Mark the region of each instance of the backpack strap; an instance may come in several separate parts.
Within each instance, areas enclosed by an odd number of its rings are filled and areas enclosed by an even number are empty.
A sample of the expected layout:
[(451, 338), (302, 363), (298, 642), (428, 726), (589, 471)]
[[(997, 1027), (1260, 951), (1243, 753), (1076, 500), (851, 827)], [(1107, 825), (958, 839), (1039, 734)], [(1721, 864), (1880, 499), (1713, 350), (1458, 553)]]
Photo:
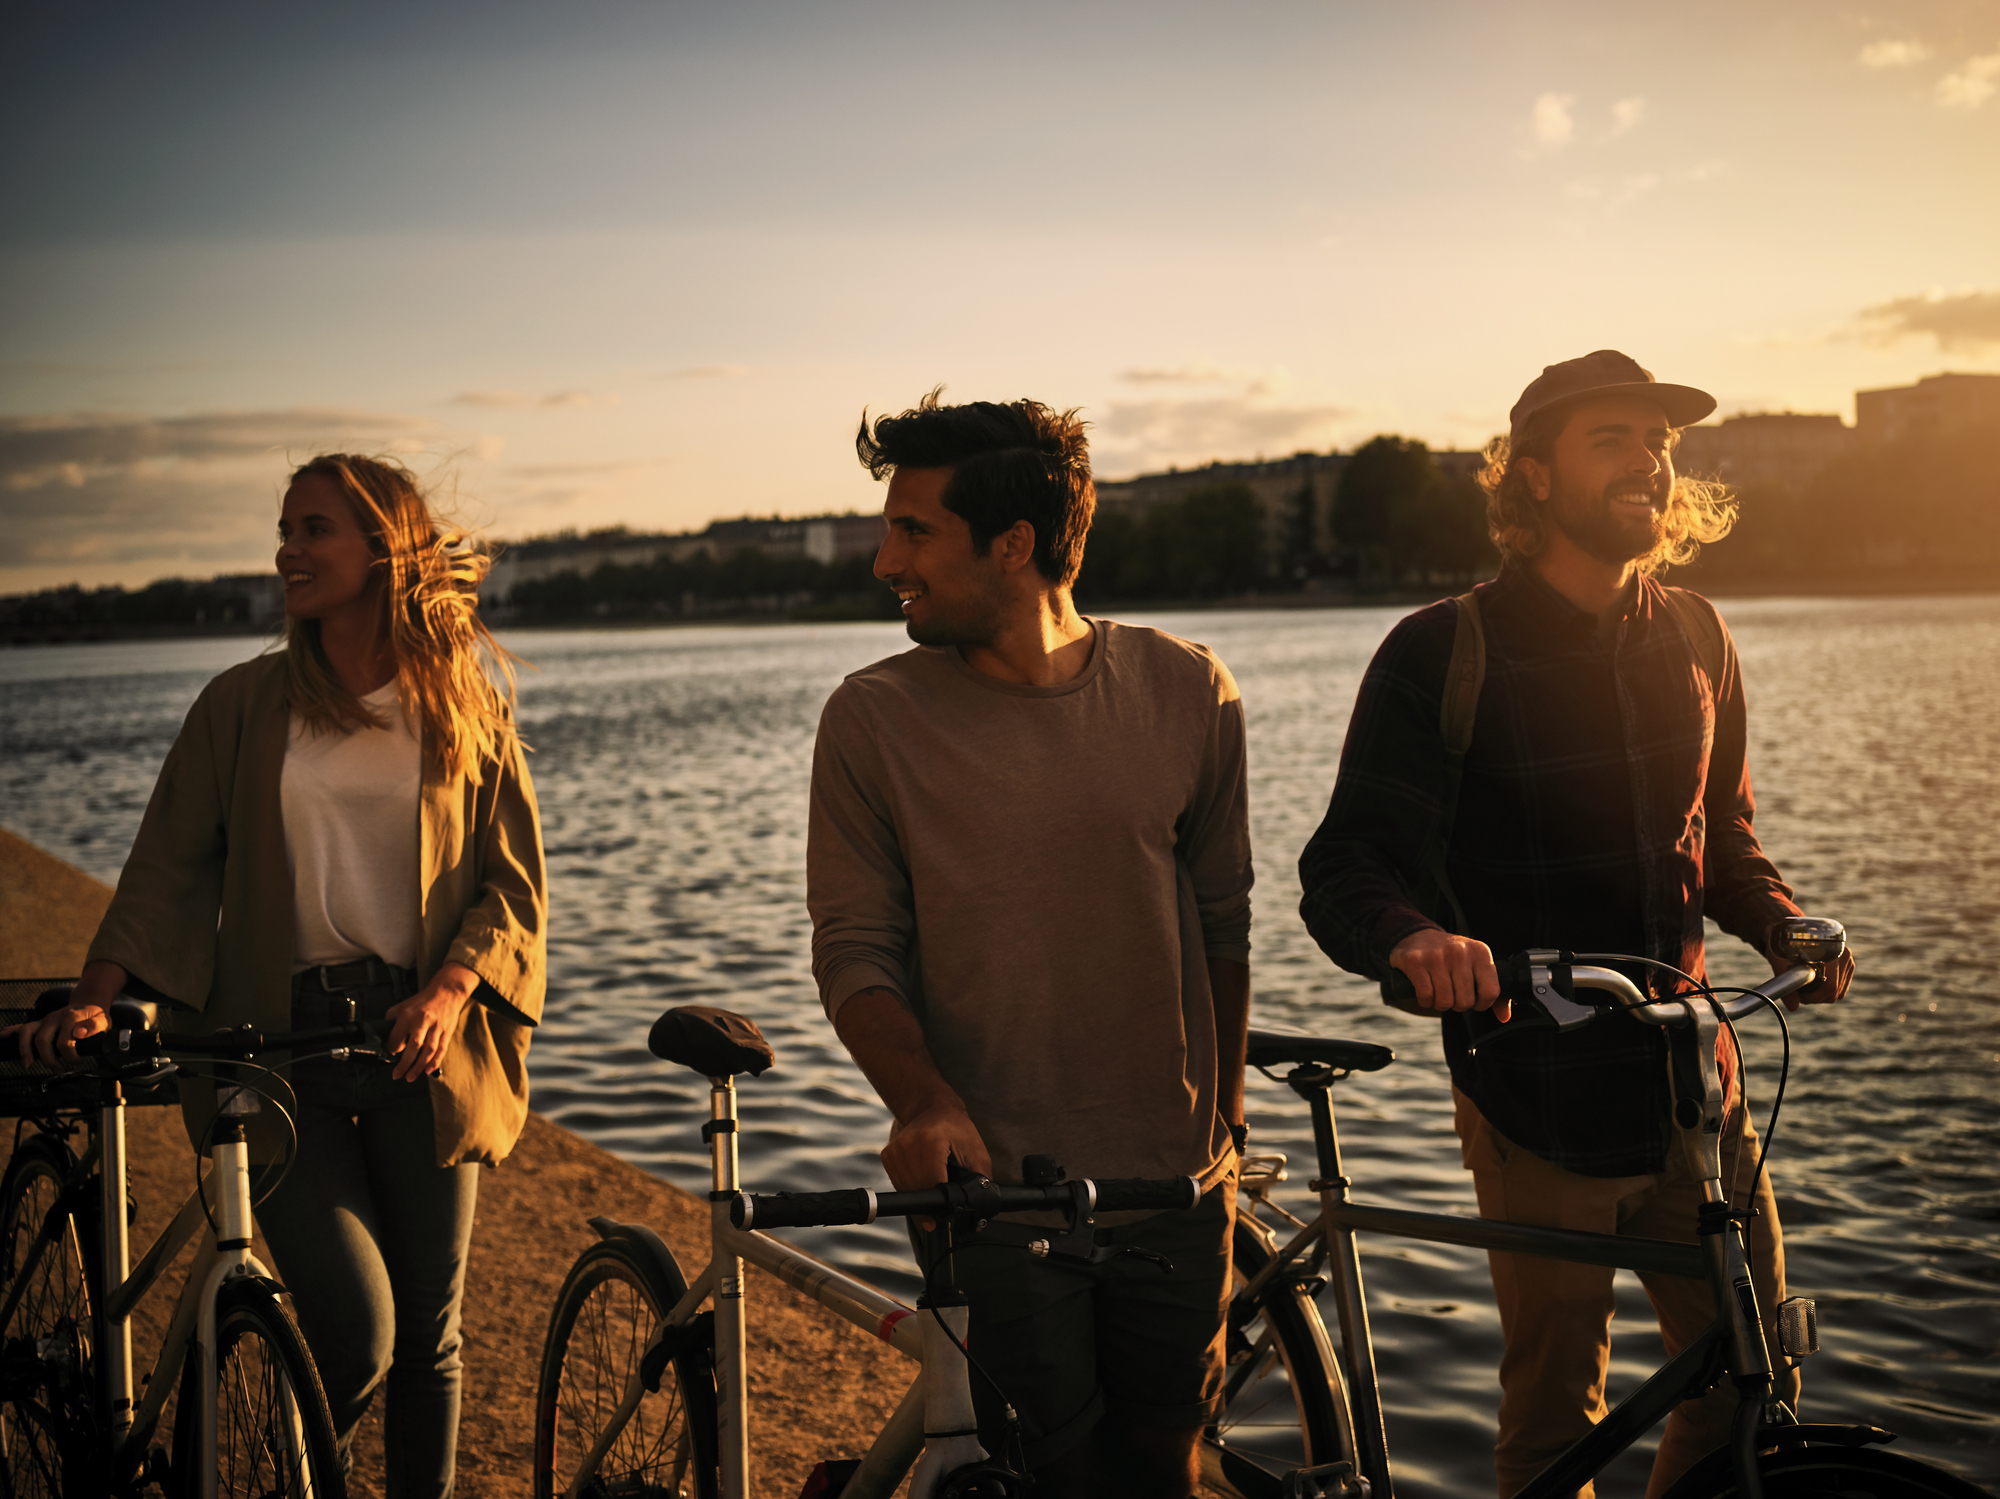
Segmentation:
[(1711, 604), (1685, 589), (1662, 586), (1661, 596), (1692, 645), (1709, 682), (1712, 692), (1719, 692), (1724, 666), (1724, 639), (1719, 617)]
[(1486, 643), (1476, 594), (1470, 591), (1455, 598), (1457, 616), (1452, 651), (1445, 678), (1440, 711), (1440, 732), (1447, 751), (1460, 756), (1469, 748), (1486, 667)]
[(1447, 875), (1447, 858), (1463, 776), (1464, 759), (1472, 738), (1479, 698), (1487, 668), (1486, 642), (1476, 593), (1470, 591), (1456, 598), (1457, 614), (1452, 650), (1445, 674), (1440, 705), (1440, 736), (1446, 752), (1440, 811), (1433, 846), (1425, 851), (1425, 873), (1449, 910), (1451, 929), (1463, 934), (1467, 925), (1465, 914)]

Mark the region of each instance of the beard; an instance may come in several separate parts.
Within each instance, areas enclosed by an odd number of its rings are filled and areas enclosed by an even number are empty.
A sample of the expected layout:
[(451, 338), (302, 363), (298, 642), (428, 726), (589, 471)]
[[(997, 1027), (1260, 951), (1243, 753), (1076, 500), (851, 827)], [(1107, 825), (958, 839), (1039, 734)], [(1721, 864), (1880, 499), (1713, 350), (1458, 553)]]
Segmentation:
[[(1656, 489), (1635, 490), (1627, 486), (1609, 486), (1595, 495), (1578, 494), (1558, 484), (1551, 501), (1550, 518), (1561, 531), (1586, 554), (1609, 565), (1621, 565), (1649, 555), (1660, 543), (1664, 534), (1664, 504)], [(1643, 493), (1654, 499), (1653, 508), (1643, 513), (1626, 510), (1615, 502), (1621, 497)]]
[[(906, 628), (909, 638), (918, 645), (941, 647), (988, 648), (1001, 633), (1004, 613), (1002, 597), (997, 588), (993, 593), (964, 598), (944, 607), (933, 607), (926, 619), (907, 618)], [(927, 593), (924, 597), (927, 602), (933, 601), (935, 596)]]

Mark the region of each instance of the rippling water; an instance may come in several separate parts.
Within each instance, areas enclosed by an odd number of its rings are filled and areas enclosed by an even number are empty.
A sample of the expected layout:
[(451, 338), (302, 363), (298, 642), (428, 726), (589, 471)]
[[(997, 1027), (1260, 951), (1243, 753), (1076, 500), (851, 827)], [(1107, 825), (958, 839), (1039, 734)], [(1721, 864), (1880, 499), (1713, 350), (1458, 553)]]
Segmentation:
[[(1987, 975), (2000, 896), (2000, 597), (1733, 602), (1725, 608), (1745, 659), (1763, 839), (1810, 908), (1846, 921), (1862, 964), (1850, 1001), (1794, 1019), (1795, 1064), (1775, 1158), (1794, 1292), (1819, 1299), (1825, 1350), (1804, 1371), (1807, 1419), (1878, 1422), (1902, 1431), (1904, 1450), (1994, 1484), (2000, 1474), (2000, 1013)], [(805, 786), (817, 711), (841, 674), (906, 646), (894, 624), (515, 634), (507, 643), (542, 669), (524, 677), (523, 711), (544, 813), (553, 898), (550, 1011), (533, 1053), (535, 1107), (652, 1171), (700, 1191), (705, 1086), (645, 1052), (646, 1026), (668, 1004), (718, 1003), (753, 1015), (778, 1049), (779, 1070), (743, 1087), (745, 1177), (755, 1185), (805, 1187), (875, 1185), (887, 1117), (824, 1024), (810, 983), (803, 878)], [(1240, 679), (1249, 715), (1257, 887), (1256, 1016), (1261, 1021), (1388, 1042), (1400, 1050), (1396, 1067), (1338, 1090), (1348, 1166), (1363, 1199), (1471, 1212), (1470, 1182), (1458, 1165), (1444, 1068), (1426, 1024), (1382, 1009), (1370, 986), (1331, 969), (1297, 922), (1294, 859), (1322, 812), (1359, 673), (1397, 610), (1167, 615), (1144, 620), (1213, 645)], [(0, 823), (96, 874), (114, 879), (179, 716), (209, 675), (257, 647), (230, 641), (41, 648), (0, 653)], [(1411, 1496), (1487, 1494), (1499, 1334), (1479, 1253), (1376, 1239), (1363, 1244), (1393, 1451)], [(807, 1235), (815, 1251), (887, 1284), (910, 1284), (897, 1231), (878, 1227)], [(1302, 1184), (1312, 1149), (1302, 1108), (1286, 1089), (1252, 1076), (1249, 1109), (1257, 1142), (1289, 1152)], [(1612, 1396), (1630, 1389), (1662, 1357), (1642, 1290), (1622, 1274)], [(1764, 1023), (1745, 1029), (1760, 1110), (1776, 1082), (1777, 1043)], [(1711, 964), (1720, 980), (1762, 977), (1755, 957), (1723, 938)], [(1603, 1492), (1643, 1488), (1644, 1460), (1630, 1456)]]

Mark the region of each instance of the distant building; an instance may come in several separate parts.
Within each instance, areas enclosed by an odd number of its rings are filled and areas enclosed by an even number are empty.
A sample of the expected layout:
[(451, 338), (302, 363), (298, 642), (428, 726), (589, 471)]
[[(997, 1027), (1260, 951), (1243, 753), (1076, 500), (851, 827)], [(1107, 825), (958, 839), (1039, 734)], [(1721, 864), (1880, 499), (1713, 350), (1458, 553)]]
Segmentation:
[(1860, 391), (1856, 394), (1857, 432), (1863, 446), (1875, 447), (1908, 437), (1934, 435), (1984, 427), (2000, 435), (2000, 374), (1945, 373), (1923, 378), (1912, 386)]
[(1718, 479), (1733, 488), (1797, 488), (1810, 482), (1830, 465), (1851, 453), (1856, 435), (1837, 415), (1787, 413), (1750, 413), (1731, 417), (1716, 425), (1701, 425), (1684, 429), (1674, 460), (1677, 471), (1704, 478)]
[[(1097, 481), (1098, 508), (1107, 513), (1140, 514), (1158, 504), (1180, 500), (1194, 491), (1238, 482), (1248, 487), (1263, 511), (1266, 569), (1277, 574), (1299, 553), (1330, 554), (1337, 542), (1330, 529), (1334, 495), (1350, 455), (1303, 451), (1286, 458), (1248, 462), (1214, 462), (1204, 467), (1147, 474), (1120, 481)], [(1478, 452), (1434, 451), (1432, 456), (1445, 473), (1475, 475), (1485, 462)]]
[(1146, 474), (1122, 481), (1096, 481), (1097, 507), (1102, 513), (1139, 515), (1162, 503), (1176, 502), (1199, 490), (1240, 483), (1248, 486), (1263, 513), (1266, 565), (1275, 572), (1288, 555), (1299, 550), (1324, 551), (1328, 548), (1327, 522), (1338, 477), (1347, 460), (1345, 455), (1301, 452), (1279, 460), (1244, 462), (1215, 462), (1200, 468)]
[(482, 591), (482, 603), (489, 606), (506, 605), (515, 589), (524, 583), (569, 573), (587, 577), (602, 565), (644, 566), (661, 560), (683, 562), (703, 553), (719, 560), (752, 548), (774, 558), (808, 558), (826, 564), (878, 550), (884, 527), (880, 514), (846, 514), (790, 519), (742, 519), (713, 522), (700, 533), (633, 533), (620, 529), (575, 536), (536, 538), (502, 546)]

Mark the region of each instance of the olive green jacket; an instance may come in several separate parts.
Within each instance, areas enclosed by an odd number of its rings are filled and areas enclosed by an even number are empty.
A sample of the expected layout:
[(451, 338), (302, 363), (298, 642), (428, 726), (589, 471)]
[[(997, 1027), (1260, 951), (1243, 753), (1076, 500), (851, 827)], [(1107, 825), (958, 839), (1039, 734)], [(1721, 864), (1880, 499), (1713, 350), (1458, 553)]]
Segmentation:
[[(274, 652), (224, 672), (202, 691), (167, 757), (112, 902), (89, 950), (89, 959), (113, 961), (170, 999), (199, 1011), (206, 1030), (251, 1024), (271, 1030), (289, 1029), (294, 930), (293, 892), (279, 795), (289, 724), (283, 654)], [(547, 907), (538, 811), (519, 741), (477, 786), (425, 760), (420, 803), (422, 934), (419, 981), (426, 984), (446, 960), (462, 963), (485, 980), (480, 1003), (468, 1004), (431, 1089), (438, 1165), (499, 1161), (511, 1150), (525, 1123), (528, 1095), (525, 1055), (544, 1002)], [(190, 1133), (198, 1140), (212, 1109), (213, 1088), (186, 1083), (182, 1088)]]

